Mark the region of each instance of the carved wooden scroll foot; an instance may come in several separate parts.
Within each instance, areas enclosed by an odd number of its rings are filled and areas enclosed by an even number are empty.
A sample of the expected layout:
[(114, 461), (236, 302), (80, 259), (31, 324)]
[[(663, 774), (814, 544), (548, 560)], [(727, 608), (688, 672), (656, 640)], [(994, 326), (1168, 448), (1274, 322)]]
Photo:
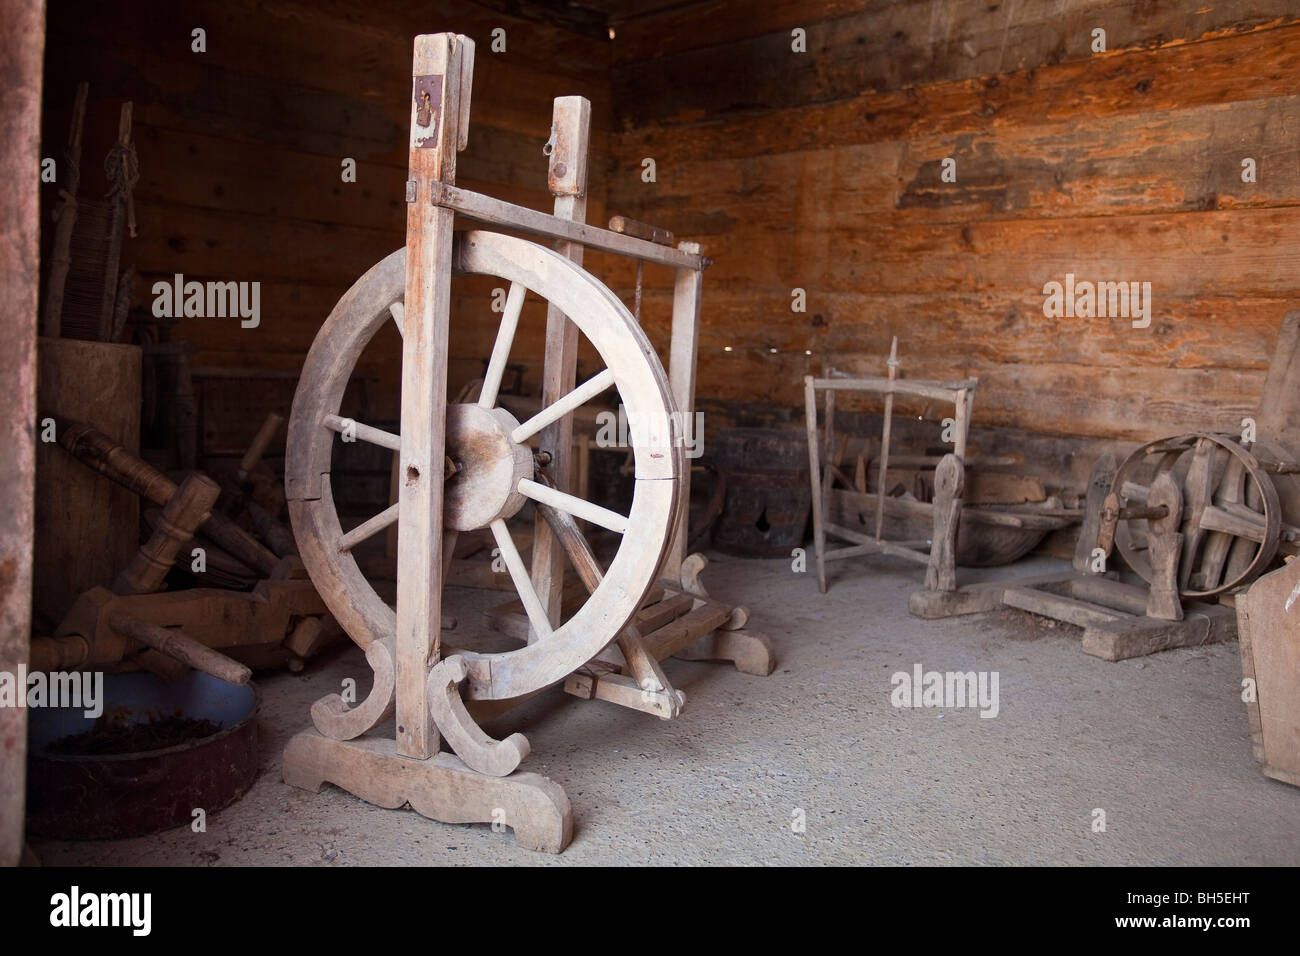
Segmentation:
[(383, 641), (375, 641), (366, 648), (366, 658), (374, 674), (372, 690), (365, 700), (355, 707), (349, 707), (340, 694), (331, 694), (316, 701), (311, 708), (312, 720), (318, 730), (326, 737), (337, 740), (351, 740), (364, 734), (392, 714), (395, 700), (395, 673), (391, 652)]
[(433, 667), (428, 677), (428, 696), (433, 719), (448, 744), (470, 769), (494, 777), (504, 777), (513, 773), (530, 752), (530, 746), (524, 734), (514, 733), (501, 742), (489, 737), (477, 724), (468, 712), (459, 692), (459, 686), (468, 676), (463, 659), (458, 655), (450, 655)]

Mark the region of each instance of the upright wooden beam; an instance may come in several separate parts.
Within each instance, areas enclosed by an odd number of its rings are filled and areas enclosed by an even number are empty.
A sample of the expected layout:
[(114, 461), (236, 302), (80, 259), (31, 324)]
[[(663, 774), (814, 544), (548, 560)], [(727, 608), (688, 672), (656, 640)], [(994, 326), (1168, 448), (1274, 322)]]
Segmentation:
[[(590, 123), (590, 102), (582, 96), (556, 97), (553, 108), (552, 147), (549, 158), (548, 184), (554, 200), (554, 216), (564, 220), (585, 223), (587, 200), (586, 194)], [(542, 401), (543, 407), (549, 406), (574, 388), (578, 347), (578, 328), (557, 306), (548, 303)], [(539, 512), (535, 519), (531, 573), (533, 586), (553, 627), (560, 623), (565, 556), (561, 542)], [(563, 416), (539, 434), (539, 450), (550, 457), (549, 473), (557, 488), (570, 491), (572, 472), (572, 416)], [(562, 241), (556, 245), (557, 251), (580, 266), (585, 248), (578, 243)], [(530, 627), (529, 643), (539, 636)]]
[[(683, 428), (694, 428), (694, 406), (697, 364), (697, 349), (700, 323), (703, 273), (700, 269), (683, 267), (677, 269), (675, 277), (668, 374), (674, 404), (681, 415)], [(665, 565), (662, 574), (672, 580), (679, 579), (689, 536), (690, 467), (688, 461), (680, 480), (680, 505)], [(684, 241), (678, 244), (678, 250), (693, 256), (701, 256), (700, 244)], [(695, 443), (703, 441), (703, 435), (693, 435)]]
[[(39, 198), (40, 128), (45, 21), (43, 0), (0, 0), (0, 57), (6, 65), (6, 95), (0, 109), (0, 165), (15, 174), (0, 194), (0, 230), (6, 238), (0, 245), (0, 325), (5, 345), (0, 351), (0, 378), (5, 384), (7, 398), (0, 421), (0, 493), (0, 649), (0, 670), (15, 674), (27, 664), (29, 649), (34, 521), (34, 447), (39, 428), (36, 418), (36, 325), (39, 272)], [(23, 848), (27, 732), (25, 707), (0, 707), (0, 867), (18, 864)]]
[(814, 544), (818, 585), (821, 593), (826, 593), (825, 568), (825, 524), (826, 518), (822, 510), (822, 503), (819, 457), (815, 381), (812, 376), (805, 376), (805, 401), (806, 423), (810, 466), (811, 500), (814, 522)]
[(396, 748), (402, 755), (424, 759), (438, 752), (440, 741), (431, 717), (427, 684), (428, 671), (438, 661), (442, 587), (442, 528), (447, 352), (454, 213), (432, 202), (433, 184), (455, 182), (457, 151), (465, 142), (474, 46), (467, 38), (448, 33), (415, 37), (409, 161), (406, 276), (402, 375), (398, 563), (396, 658)]

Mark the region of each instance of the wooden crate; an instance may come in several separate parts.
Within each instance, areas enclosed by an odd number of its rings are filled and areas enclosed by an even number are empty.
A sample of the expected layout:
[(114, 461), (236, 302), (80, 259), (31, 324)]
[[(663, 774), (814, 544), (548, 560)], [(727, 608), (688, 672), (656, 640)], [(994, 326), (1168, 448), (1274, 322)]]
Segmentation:
[(1300, 787), (1300, 596), (1289, 610), (1287, 602), (1300, 583), (1300, 563), (1299, 559), (1257, 580), (1244, 595), (1236, 600), (1244, 682), (1253, 682), (1254, 694), (1244, 693), (1251, 725), (1254, 754), (1266, 776)]

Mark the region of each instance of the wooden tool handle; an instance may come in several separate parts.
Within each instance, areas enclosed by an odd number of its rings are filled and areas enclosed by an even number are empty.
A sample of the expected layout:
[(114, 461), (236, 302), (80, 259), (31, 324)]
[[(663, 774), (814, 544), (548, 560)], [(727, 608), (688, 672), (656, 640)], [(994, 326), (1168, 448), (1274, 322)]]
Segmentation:
[(216, 482), (199, 473), (191, 473), (182, 482), (163, 510), (158, 524), (148, 540), (114, 581), (113, 591), (118, 594), (134, 594), (151, 593), (159, 589), (174, 563), (181, 547), (192, 538), (198, 527), (208, 518), (220, 491)]
[(119, 612), (111, 615), (108, 622), (112, 629), (122, 635), (139, 641), (193, 668), (232, 684), (239, 685), (246, 684), (251, 677), (250, 669), (215, 650), (189, 637), (179, 630), (160, 627)]
[(292, 531), (267, 511), (255, 503), (250, 501), (246, 506), (246, 510), (258, 535), (271, 549), (274, 553), (281, 557), (297, 555), (297, 546)]
[[(166, 506), (176, 491), (176, 485), (162, 473), (115, 443), (106, 435), (88, 424), (72, 421), (60, 421), (57, 426), (60, 444), (82, 463), (155, 504)], [(214, 512), (203, 524), (203, 529), (212, 540), (250, 568), (268, 577), (278, 564), (277, 556), (224, 516)]]
[(176, 485), (162, 473), (126, 450), (102, 432), (88, 424), (74, 421), (60, 420), (57, 424), (59, 444), (84, 464), (143, 498), (164, 507), (176, 491)]
[(271, 442), (275, 439), (285, 421), (283, 416), (272, 411), (266, 418), (244, 455), (239, 466), (238, 477), (241, 482), (245, 481), (264, 455)]

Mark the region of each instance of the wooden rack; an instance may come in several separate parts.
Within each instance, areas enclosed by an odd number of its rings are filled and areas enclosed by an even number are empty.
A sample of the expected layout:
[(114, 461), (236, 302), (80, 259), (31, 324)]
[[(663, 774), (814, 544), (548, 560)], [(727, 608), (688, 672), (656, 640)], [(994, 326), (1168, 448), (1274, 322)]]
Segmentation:
[[(887, 554), (926, 565), (926, 587), (947, 592), (956, 588), (955, 569), (956, 539), (960, 519), (970, 411), (977, 379), (946, 382), (898, 379), (897, 337), (891, 343), (888, 377), (805, 378), (805, 408), (808, 439), (816, 563), (819, 589), (826, 593), (825, 563), (870, 554)], [(954, 452), (943, 456), (936, 469), (933, 501), (927, 506), (933, 517), (933, 534), (929, 540), (888, 541), (883, 536), (894, 395), (908, 395), (954, 404)], [(842, 391), (885, 395), (874, 535), (868, 535), (829, 521), (831, 493), (835, 475), (834, 461), (830, 461), (835, 445), (835, 395)], [(817, 392), (825, 392), (824, 432), (819, 438), (817, 420)], [(850, 542), (849, 546), (827, 551), (826, 535)], [(829, 459), (823, 469), (819, 445)]]

